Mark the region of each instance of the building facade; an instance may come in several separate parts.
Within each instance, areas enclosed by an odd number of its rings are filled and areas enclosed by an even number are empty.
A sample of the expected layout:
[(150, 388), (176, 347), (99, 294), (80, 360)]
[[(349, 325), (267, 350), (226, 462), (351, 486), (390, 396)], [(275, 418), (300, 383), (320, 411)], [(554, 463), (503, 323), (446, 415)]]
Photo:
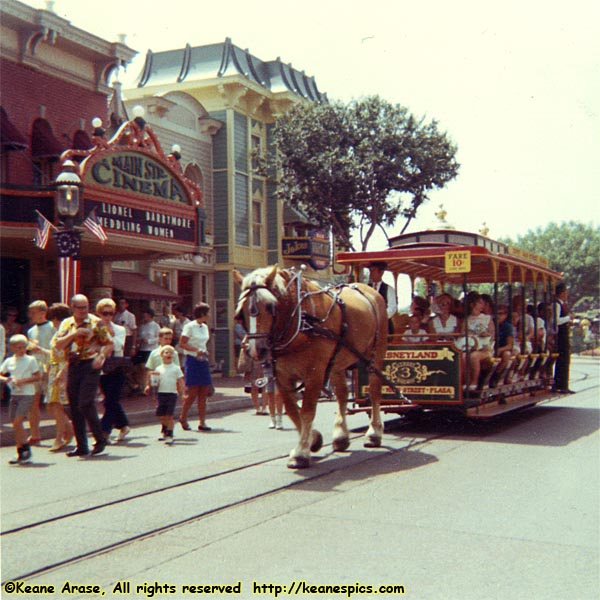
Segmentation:
[[(214, 243), (213, 307), (216, 344), (216, 360), (223, 363), (229, 372), (233, 372), (233, 314), (238, 293), (233, 280), (233, 269), (246, 273), (260, 266), (277, 263), (283, 266), (298, 266), (300, 262), (307, 263), (309, 276), (329, 280), (329, 238), (327, 232), (312, 232), (315, 228), (306, 218), (276, 198), (276, 181), (259, 168), (261, 161), (273, 155), (273, 129), (276, 118), (298, 102), (322, 102), (328, 100), (318, 89), (315, 80), (280, 60), (264, 61), (241, 49), (228, 39), (221, 43), (154, 53), (149, 50), (136, 87), (125, 91), (128, 106), (139, 102), (148, 107), (165, 99), (182, 100), (185, 96), (201, 105), (206, 113), (204, 118), (213, 135), (211, 169), (202, 171), (204, 186), (208, 175), (212, 180), (212, 207), (207, 203), (207, 235)], [(197, 161), (193, 153), (181, 160)]]
[[(24, 319), (27, 305), (32, 299), (60, 300), (61, 252), (54, 234), (70, 226), (78, 239), (78, 289), (93, 299), (108, 295), (128, 297), (135, 313), (149, 304), (165, 322), (173, 301), (188, 311), (200, 300), (212, 306), (213, 358), (228, 373), (234, 373), (233, 318), (237, 294), (232, 270), (244, 272), (275, 263), (288, 267), (306, 263), (309, 277), (331, 280), (329, 238), (302, 215), (276, 198), (276, 181), (259, 166), (273, 154), (273, 127), (277, 118), (298, 102), (326, 102), (313, 79), (278, 59), (265, 62), (227, 40), (221, 43), (157, 53), (149, 51), (135, 87), (121, 91), (121, 83), (109, 83), (136, 53), (122, 41), (109, 42), (77, 28), (48, 9), (39, 11), (14, 0), (2, 1), (0, 45), (2, 158), (0, 211), (3, 308), (15, 305)], [(57, 210), (56, 179), (68, 159), (73, 161), (80, 181), (80, 209), (72, 223), (66, 223)], [(37, 230), (36, 210), (52, 224), (54, 231), (44, 251), (32, 244)], [(108, 236), (103, 243), (80, 225), (92, 211)]]

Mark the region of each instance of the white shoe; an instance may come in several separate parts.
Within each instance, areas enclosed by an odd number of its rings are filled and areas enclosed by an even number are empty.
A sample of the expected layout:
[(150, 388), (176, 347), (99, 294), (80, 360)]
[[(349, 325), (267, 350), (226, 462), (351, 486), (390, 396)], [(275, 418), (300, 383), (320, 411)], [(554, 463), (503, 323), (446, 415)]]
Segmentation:
[(131, 430), (129, 426), (124, 426), (126, 427), (121, 428), (117, 437), (117, 442), (123, 441), (128, 434), (129, 434)]
[(283, 428), (282, 419), (282, 415), (276, 415), (275, 420), (275, 425), (277, 430), (282, 430)]
[(165, 444), (168, 445), (172, 445), (174, 442), (174, 438), (171, 436), (170, 435), (166, 435), (165, 438)]
[(276, 424), (274, 420), (272, 419), (268, 427), (270, 429), (274, 429), (276, 428)]

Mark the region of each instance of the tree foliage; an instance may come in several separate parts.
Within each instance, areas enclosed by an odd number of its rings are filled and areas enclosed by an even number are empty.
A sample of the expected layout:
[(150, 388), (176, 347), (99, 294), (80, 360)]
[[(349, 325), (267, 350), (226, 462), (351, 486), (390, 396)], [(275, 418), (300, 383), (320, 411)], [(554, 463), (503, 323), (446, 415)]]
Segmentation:
[(335, 238), (352, 248), (351, 235), (354, 228), (360, 228), (362, 249), (366, 246), (375, 228), (394, 225), (398, 217), (406, 218), (404, 230), (432, 189), (441, 188), (457, 175), (459, 165), (455, 160), (456, 148), (445, 133), (439, 131), (437, 122), (414, 118), (405, 107), (391, 104), (376, 96), (346, 104), (341, 103), (321, 104), (298, 104), (276, 121), (275, 133), (279, 174), (278, 191), (280, 197), (301, 210), (322, 227), (332, 227)]
[(570, 289), (570, 297), (573, 302), (584, 296), (592, 296), (598, 298), (600, 283), (600, 228), (573, 221), (559, 224), (553, 222), (547, 225), (544, 229), (540, 228), (528, 231), (525, 235), (517, 237), (516, 241), (504, 240), (509, 244), (517, 246), (545, 257), (549, 260), (551, 268), (564, 273), (564, 279)]

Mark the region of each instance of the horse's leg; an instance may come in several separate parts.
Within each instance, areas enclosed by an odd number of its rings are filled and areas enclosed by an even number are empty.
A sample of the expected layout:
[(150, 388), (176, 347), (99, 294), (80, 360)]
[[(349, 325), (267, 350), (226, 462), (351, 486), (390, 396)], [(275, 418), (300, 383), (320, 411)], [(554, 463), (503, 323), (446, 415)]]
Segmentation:
[(364, 444), (365, 447), (377, 447), (381, 446), (383, 427), (380, 410), (381, 392), (382, 384), (381, 379), (374, 373), (369, 374), (369, 394), (371, 401), (371, 415), (370, 424), (366, 434), (366, 440)]
[(288, 468), (306, 468), (310, 466), (310, 452), (317, 452), (322, 446), (322, 435), (317, 430), (313, 430), (312, 426), (316, 412), (316, 406), (321, 387), (313, 384), (305, 387), (302, 403), (299, 415), (300, 423), (298, 445), (290, 453), (290, 457), (288, 463)]
[(331, 373), (330, 380), (335, 394), (338, 407), (336, 417), (334, 422), (333, 439), (333, 450), (339, 452), (346, 451), (350, 444), (349, 435), (346, 420), (346, 415), (348, 391), (346, 380), (346, 375), (345, 370), (337, 371)]

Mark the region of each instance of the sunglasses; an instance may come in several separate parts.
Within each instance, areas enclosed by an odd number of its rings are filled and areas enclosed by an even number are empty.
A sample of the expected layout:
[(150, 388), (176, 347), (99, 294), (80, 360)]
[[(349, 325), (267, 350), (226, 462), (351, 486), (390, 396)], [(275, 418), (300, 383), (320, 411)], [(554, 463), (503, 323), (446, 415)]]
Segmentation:
[(100, 313), (103, 316), (111, 316), (115, 314), (114, 311), (104, 311)]

